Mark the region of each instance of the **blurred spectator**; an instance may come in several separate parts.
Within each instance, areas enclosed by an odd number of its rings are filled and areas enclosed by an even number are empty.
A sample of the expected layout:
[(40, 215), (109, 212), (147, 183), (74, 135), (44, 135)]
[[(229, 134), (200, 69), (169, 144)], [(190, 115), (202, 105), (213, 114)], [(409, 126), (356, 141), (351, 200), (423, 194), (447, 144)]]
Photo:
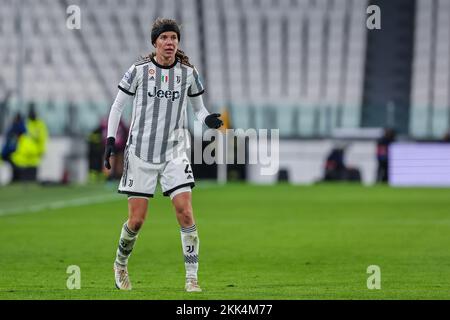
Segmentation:
[(377, 142), (377, 159), (378, 163), (377, 174), (377, 182), (387, 182), (389, 174), (388, 170), (389, 164), (389, 152), (388, 154), (390, 144), (395, 141), (395, 135), (396, 137), (395, 131), (391, 128), (386, 128), (383, 135)]
[(443, 142), (450, 143), (450, 131), (449, 131), (444, 135), (443, 140)]
[(103, 161), (102, 159), (104, 151), (104, 145), (102, 137), (102, 127), (99, 125), (96, 129), (89, 134), (88, 139), (88, 149), (89, 171), (89, 178), (91, 182), (103, 181), (104, 175), (102, 171), (103, 165)]
[(48, 137), (47, 127), (44, 122), (37, 117), (34, 103), (30, 103), (28, 118), (25, 125), (27, 131), (18, 138), (16, 150), (11, 155), (11, 160), (13, 164), (17, 169), (18, 173), (16, 180), (27, 181), (35, 181), (37, 178), (37, 169), (40, 164), (44, 154), (45, 154)]
[[(104, 173), (108, 175), (109, 173), (108, 180), (113, 180), (121, 178), (123, 172), (123, 168), (124, 152), (126, 145), (128, 137), (128, 132), (129, 130), (122, 120), (120, 120), (116, 136), (115, 143), (115, 154), (112, 158), (111, 166), (112, 166), (111, 170), (107, 170), (103, 165), (103, 157), (104, 149), (102, 149), (102, 154), (100, 155), (99, 160), (101, 163), (101, 167)], [(100, 124), (102, 135), (102, 148), (106, 145), (107, 133), (108, 117), (102, 119)]]
[(345, 146), (338, 146), (333, 148), (328, 156), (325, 164), (325, 168), (324, 181), (361, 181), (361, 176), (359, 170), (355, 168), (347, 167), (344, 162), (344, 158)]
[(6, 131), (6, 137), (4, 145), (2, 149), (2, 159), (6, 161), (11, 162), (11, 154), (16, 150), (17, 146), (17, 142), (19, 138), (26, 130), (25, 123), (21, 114), (17, 113), (14, 118), (10, 128)]
[(12, 165), (13, 171), (13, 181), (18, 179), (18, 174), (17, 169), (13, 163), (11, 159), (12, 154), (17, 148), (17, 144), (20, 136), (26, 132), (25, 122), (21, 114), (17, 113), (14, 118), (13, 122), (9, 128), (6, 133), (5, 142), (2, 148), (2, 153), (1, 155), (3, 160), (8, 162)]

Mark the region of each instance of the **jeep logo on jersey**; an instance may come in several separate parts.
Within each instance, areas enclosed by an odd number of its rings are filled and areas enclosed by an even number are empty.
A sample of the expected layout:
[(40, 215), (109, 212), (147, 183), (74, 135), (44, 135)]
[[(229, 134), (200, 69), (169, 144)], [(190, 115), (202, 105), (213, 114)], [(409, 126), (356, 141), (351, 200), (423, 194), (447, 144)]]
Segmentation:
[(153, 87), (153, 92), (148, 92), (148, 96), (151, 97), (155, 97), (160, 99), (162, 98), (171, 99), (173, 103), (173, 101), (180, 98), (180, 92), (178, 91), (169, 90), (165, 91), (161, 89), (156, 90), (158, 89), (155, 87), (157, 86)]

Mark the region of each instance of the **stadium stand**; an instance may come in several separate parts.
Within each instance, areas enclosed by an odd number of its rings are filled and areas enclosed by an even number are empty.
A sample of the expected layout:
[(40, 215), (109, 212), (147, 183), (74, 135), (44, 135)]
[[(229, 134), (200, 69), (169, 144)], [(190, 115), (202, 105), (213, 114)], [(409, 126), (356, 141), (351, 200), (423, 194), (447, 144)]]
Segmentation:
[[(0, 77), (0, 94), (19, 86), (16, 93), (22, 91), (25, 105), (29, 100), (36, 102), (53, 135), (62, 135), (66, 126), (68, 105), (74, 104), (78, 113), (78, 124), (71, 123), (82, 133), (92, 129), (101, 117), (105, 116), (116, 93), (118, 82), (125, 71), (138, 57), (152, 51), (149, 40), (151, 24), (156, 17), (176, 18), (182, 25), (183, 35), (181, 45), (203, 76), (207, 89), (206, 102), (211, 111), (230, 110), (233, 126), (243, 128), (279, 128), (281, 137), (329, 136), (336, 128), (356, 128), (361, 126), (361, 107), (364, 88), (364, 71), (366, 55), (366, 8), (371, 3), (367, 0), (159, 0), (152, 1), (136, 0), (60, 1), (3, 0), (0, 15), (0, 62), (2, 66)], [(410, 134), (414, 137), (441, 137), (449, 128), (449, 41), (450, 3), (445, 0), (417, 0), (411, 99)], [(71, 13), (67, 11), (68, 5), (78, 5), (81, 11), (81, 30), (67, 29), (67, 20)], [(10, 116), (18, 107), (17, 94), (13, 94)], [(20, 6), (23, 42), (19, 30), (19, 6)], [(23, 77), (19, 77), (18, 61), (22, 61)], [(126, 118), (132, 114), (128, 108)], [(24, 49), (20, 55), (20, 43)]]
[[(149, 34), (152, 21), (159, 16), (175, 18), (183, 25), (183, 36), (181, 45), (202, 73), (208, 90), (207, 101), (211, 111), (230, 107), (236, 127), (279, 127), (283, 136), (328, 134), (331, 126), (358, 127), (364, 60), (365, 14), (366, 1), (327, 0), (257, 1), (162, 0), (152, 1), (133, 0), (65, 1), (21, 1), (3, 0), (2, 5), (0, 31), (0, 58), (3, 68), (0, 82), (11, 88), (15, 86), (20, 37), (17, 21), (18, 3), (22, 6), (21, 15), (23, 30), (23, 77), (21, 84), (25, 101), (36, 101), (40, 112), (49, 124), (51, 134), (63, 134), (67, 108), (70, 103), (76, 104), (79, 115), (79, 130), (83, 132), (91, 128), (106, 114), (115, 95), (117, 82), (132, 62), (150, 51)], [(65, 25), (70, 13), (65, 11), (70, 4), (81, 8), (81, 30), (71, 30)]]
[(449, 127), (450, 83), (450, 49), (449, 45), (450, 35), (450, 2), (443, 0), (433, 1), (417, 0), (415, 36), (415, 43), (411, 99), (412, 101), (410, 121), (410, 134), (415, 137), (422, 138), (442, 138)]

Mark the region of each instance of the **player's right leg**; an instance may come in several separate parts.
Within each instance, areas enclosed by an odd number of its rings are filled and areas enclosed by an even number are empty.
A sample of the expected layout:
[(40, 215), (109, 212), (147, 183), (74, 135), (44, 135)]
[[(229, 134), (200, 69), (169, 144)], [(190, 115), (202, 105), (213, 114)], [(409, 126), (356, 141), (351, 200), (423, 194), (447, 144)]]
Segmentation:
[(131, 290), (131, 285), (127, 270), (128, 260), (133, 249), (140, 230), (146, 218), (148, 203), (148, 198), (152, 197), (156, 186), (158, 174), (157, 168), (153, 168), (147, 163), (135, 156), (131, 149), (126, 151), (124, 165), (124, 172), (119, 187), (119, 193), (128, 194), (128, 220), (123, 224), (115, 260), (114, 265), (116, 288), (124, 290)]
[(128, 219), (123, 225), (120, 237), (114, 265), (115, 279), (115, 284), (118, 289), (125, 290), (131, 290), (132, 286), (128, 274), (127, 266), (129, 257), (134, 247), (135, 242), (138, 236), (138, 233), (144, 222), (147, 214), (148, 200), (147, 198), (137, 197), (132, 196), (128, 198), (129, 215)]

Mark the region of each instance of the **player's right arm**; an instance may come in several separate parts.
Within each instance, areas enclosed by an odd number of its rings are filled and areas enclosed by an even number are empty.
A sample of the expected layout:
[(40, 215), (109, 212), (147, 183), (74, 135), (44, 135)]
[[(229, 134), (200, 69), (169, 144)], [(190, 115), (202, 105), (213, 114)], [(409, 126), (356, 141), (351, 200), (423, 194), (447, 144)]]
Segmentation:
[(134, 95), (136, 91), (137, 81), (136, 70), (136, 66), (132, 65), (123, 77), (118, 86), (119, 90), (113, 104), (112, 104), (108, 120), (108, 126), (107, 139), (105, 149), (105, 155), (104, 164), (107, 169), (111, 169), (111, 165), (109, 160), (110, 156), (114, 155), (115, 149), (115, 139), (121, 116), (125, 106), (129, 103), (131, 99)]

